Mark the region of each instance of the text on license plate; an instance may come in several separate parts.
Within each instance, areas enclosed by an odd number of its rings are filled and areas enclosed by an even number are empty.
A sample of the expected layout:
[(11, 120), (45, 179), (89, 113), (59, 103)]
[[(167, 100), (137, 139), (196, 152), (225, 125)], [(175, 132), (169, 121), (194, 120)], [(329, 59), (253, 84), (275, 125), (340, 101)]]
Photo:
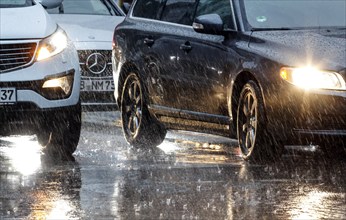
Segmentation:
[(16, 89), (14, 88), (0, 88), (0, 104), (11, 104), (15, 103), (17, 98), (16, 93)]
[(81, 88), (80, 86), (81, 91), (113, 91), (114, 89), (114, 84), (113, 80), (81, 80)]

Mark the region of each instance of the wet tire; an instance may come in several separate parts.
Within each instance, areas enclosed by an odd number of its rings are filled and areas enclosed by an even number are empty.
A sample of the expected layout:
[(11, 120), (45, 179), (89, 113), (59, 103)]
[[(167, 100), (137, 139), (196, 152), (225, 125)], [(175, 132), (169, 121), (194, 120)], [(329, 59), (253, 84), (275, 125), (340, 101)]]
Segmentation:
[(259, 88), (254, 81), (249, 81), (243, 88), (240, 94), (237, 112), (237, 132), (240, 152), (243, 159), (258, 163), (264, 163), (278, 159), (281, 155), (283, 149), (283, 145), (275, 141), (272, 135), (267, 131), (264, 107), (261, 93)]
[(135, 147), (154, 147), (162, 143), (166, 135), (166, 130), (164, 126), (153, 116), (149, 112), (144, 92), (143, 84), (141, 82), (140, 78), (134, 73), (130, 73), (127, 77), (124, 83), (122, 91), (121, 102), (121, 112), (122, 126), (125, 138), (129, 144)]
[(45, 147), (45, 152), (51, 154), (58, 154), (64, 156), (71, 156), (75, 151), (77, 147), (79, 141), (81, 130), (81, 105), (80, 103), (73, 108), (72, 108), (65, 112), (60, 112), (54, 115), (51, 115), (51, 118), (48, 119), (50, 123), (42, 126), (37, 133), (37, 137), (39, 144)]

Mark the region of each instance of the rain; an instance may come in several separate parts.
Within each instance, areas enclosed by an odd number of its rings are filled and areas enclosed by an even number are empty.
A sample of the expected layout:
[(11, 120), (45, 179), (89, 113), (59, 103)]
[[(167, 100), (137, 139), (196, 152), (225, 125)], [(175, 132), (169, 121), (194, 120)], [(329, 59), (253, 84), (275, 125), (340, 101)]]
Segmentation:
[(0, 220), (25, 219), (46, 220), (75, 219), (168, 219), (198, 220), (211, 219), (346, 219), (346, 150), (345, 146), (346, 36), (345, 2), (336, 0), (291, 2), (239, 0), (137, 0), (133, 6), (130, 0), (39, 0), (0, 0)]

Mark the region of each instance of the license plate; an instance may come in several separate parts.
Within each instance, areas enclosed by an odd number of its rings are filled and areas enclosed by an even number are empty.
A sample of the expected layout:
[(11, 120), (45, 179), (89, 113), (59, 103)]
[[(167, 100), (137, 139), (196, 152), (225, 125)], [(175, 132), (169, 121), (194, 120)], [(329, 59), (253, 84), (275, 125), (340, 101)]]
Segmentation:
[(81, 91), (114, 91), (114, 84), (113, 80), (81, 80)]
[(16, 90), (15, 88), (0, 88), (0, 104), (12, 104), (16, 103), (17, 99)]

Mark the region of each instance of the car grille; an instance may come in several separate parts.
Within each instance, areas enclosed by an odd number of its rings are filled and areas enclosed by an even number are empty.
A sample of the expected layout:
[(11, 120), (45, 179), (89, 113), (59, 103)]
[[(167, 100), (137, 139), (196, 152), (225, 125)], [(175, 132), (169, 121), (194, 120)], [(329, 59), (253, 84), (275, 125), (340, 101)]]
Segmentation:
[(0, 72), (10, 71), (11, 70), (29, 65), (33, 60), (36, 49), (37, 43), (22, 43), (20, 44), (0, 44)]
[(111, 50), (82, 50), (78, 51), (80, 65), (81, 67), (81, 72), (82, 76), (93, 77), (101, 77), (112, 76), (111, 56), (112, 52)]

